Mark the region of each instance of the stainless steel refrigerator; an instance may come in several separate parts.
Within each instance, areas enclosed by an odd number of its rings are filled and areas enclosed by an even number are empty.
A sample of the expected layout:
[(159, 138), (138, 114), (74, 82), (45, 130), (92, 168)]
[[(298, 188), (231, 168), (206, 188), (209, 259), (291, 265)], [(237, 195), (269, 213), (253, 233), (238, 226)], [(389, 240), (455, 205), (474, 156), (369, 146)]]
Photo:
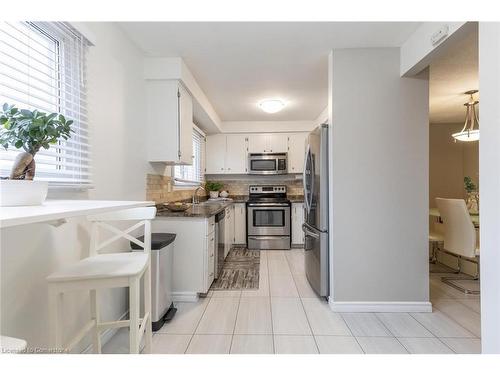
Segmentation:
[(304, 246), (305, 250), (305, 268), (308, 281), (317, 294), (326, 298), (329, 294), (329, 252), (328, 227), (329, 217), (328, 212), (329, 208), (328, 185), (328, 125), (324, 124), (311, 131), (306, 141), (305, 160), (303, 176), (304, 192), (304, 220), (303, 229), (305, 236)]

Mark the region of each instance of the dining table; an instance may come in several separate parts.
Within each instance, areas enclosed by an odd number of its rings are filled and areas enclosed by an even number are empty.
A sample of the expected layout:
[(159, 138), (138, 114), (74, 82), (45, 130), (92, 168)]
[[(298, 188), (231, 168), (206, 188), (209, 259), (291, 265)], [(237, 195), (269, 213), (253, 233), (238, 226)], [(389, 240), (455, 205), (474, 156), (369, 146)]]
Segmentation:
[[(471, 212), (469, 212), (471, 219), (472, 222), (476, 228), (479, 227), (479, 213)], [(438, 208), (430, 208), (429, 213), (429, 214), (431, 217), (440, 218), (441, 216)]]

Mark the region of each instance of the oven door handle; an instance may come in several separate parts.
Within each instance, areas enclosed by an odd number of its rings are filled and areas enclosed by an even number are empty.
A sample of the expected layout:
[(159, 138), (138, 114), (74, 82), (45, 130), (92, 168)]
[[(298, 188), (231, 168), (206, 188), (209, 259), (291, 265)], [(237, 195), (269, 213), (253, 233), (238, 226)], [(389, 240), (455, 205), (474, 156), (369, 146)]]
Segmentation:
[(288, 203), (247, 203), (248, 207), (288, 207), (291, 205)]

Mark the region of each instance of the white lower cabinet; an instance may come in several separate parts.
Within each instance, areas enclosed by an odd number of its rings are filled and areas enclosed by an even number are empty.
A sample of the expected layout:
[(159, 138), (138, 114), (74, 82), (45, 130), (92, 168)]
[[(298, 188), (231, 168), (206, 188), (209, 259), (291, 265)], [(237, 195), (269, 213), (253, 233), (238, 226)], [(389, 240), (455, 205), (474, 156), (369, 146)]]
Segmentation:
[(241, 245), (246, 244), (246, 207), (245, 203), (236, 203), (234, 206), (234, 244)]
[(234, 233), (235, 229), (234, 216), (234, 205), (230, 205), (232, 206), (226, 208), (225, 223), (225, 239), (224, 254), (224, 258), (226, 258), (231, 248), (234, 243)]
[(152, 227), (152, 232), (169, 233), (176, 233), (176, 238), (174, 244), (173, 275), (172, 292), (174, 301), (195, 301), (198, 297), (198, 293), (207, 293), (214, 279), (215, 263), (215, 216), (207, 218), (160, 217), (153, 220)]
[(304, 212), (303, 207), (304, 207), (303, 203), (292, 203), (291, 223), (292, 225), (291, 231), (292, 239), (292, 245), (304, 245), (304, 234), (302, 229), (302, 225), (304, 221)]

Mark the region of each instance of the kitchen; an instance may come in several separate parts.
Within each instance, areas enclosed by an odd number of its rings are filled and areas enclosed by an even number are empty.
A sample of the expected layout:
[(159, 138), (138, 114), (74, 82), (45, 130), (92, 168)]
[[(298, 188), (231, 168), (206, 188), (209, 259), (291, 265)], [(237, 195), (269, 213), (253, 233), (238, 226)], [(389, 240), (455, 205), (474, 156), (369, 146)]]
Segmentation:
[[(427, 249), (428, 219), (427, 171), (428, 87), (425, 79), (401, 78), (400, 54), (410, 37), (427, 23), (331, 24), (266, 24), (257, 28), (247, 25), (202, 23), (195, 28), (189, 23), (99, 22), (73, 26), (86, 45), (88, 69), (80, 71), (88, 75), (88, 130), (80, 120), (74, 142), (89, 140), (89, 152), (80, 151), (78, 162), (82, 164), (72, 186), (49, 187), (47, 202), (40, 207), (21, 212), (2, 207), (2, 282), (2, 331), (2, 335), (23, 339), (28, 347), (48, 348), (55, 332), (71, 345), (70, 353), (186, 353), (251, 354), (477, 352), (479, 335), (460, 326), (449, 315), (433, 310), (429, 290)], [(132, 243), (151, 250), (151, 270), (143, 274), (153, 280), (150, 291), (141, 291), (136, 280), (127, 288), (68, 294), (58, 313), (60, 329), (52, 330), (54, 306), (47, 301), (47, 287), (62, 281), (60, 272), (88, 258), (94, 249), (93, 224), (122, 209), (137, 209), (146, 231), (143, 240), (137, 227), (115, 229), (125, 237), (110, 250), (129, 252)], [(58, 170), (43, 149), (37, 162), (40, 180), (73, 167), (74, 154)], [(270, 53), (283, 35), (303, 35), (324, 44), (309, 51), (312, 58), (289, 36), (277, 55)], [(46, 24), (24, 24), (5, 27), (5, 34), (25, 29), (36, 32)], [(147, 301), (151, 292), (152, 310), (143, 317), (134, 301)], [(78, 329), (100, 326), (101, 335), (82, 336)], [(337, 36), (343, 31), (352, 38), (350, 45), (364, 48), (345, 48)], [(393, 326), (402, 321), (411, 328), (401, 337)], [(200, 29), (209, 36), (207, 46), (196, 44)], [(409, 114), (383, 104), (397, 99)], [(0, 98), (7, 103), (19, 98), (6, 89)], [(250, 45), (255, 56), (235, 63), (234, 56), (246, 56)], [(269, 34), (275, 36), (258, 47), (251, 44), (254, 37), (264, 42)], [(2, 159), (1, 170), (15, 158), (11, 153)], [(440, 321), (453, 332), (435, 329), (435, 319)], [(356, 110), (358, 101), (366, 102), (366, 111)], [(467, 25), (450, 25), (450, 34)], [(95, 311), (96, 300), (101, 302), (101, 318)], [(63, 199), (67, 207), (49, 207)], [(373, 95), (376, 87), (383, 87), (383, 95)], [(72, 336), (82, 339), (78, 345), (68, 338)], [(131, 329), (135, 319), (141, 332)], [(87, 324), (90, 305), (93, 323)], [(336, 123), (331, 122), (335, 102)], [(270, 58), (263, 68), (262, 55)]]

